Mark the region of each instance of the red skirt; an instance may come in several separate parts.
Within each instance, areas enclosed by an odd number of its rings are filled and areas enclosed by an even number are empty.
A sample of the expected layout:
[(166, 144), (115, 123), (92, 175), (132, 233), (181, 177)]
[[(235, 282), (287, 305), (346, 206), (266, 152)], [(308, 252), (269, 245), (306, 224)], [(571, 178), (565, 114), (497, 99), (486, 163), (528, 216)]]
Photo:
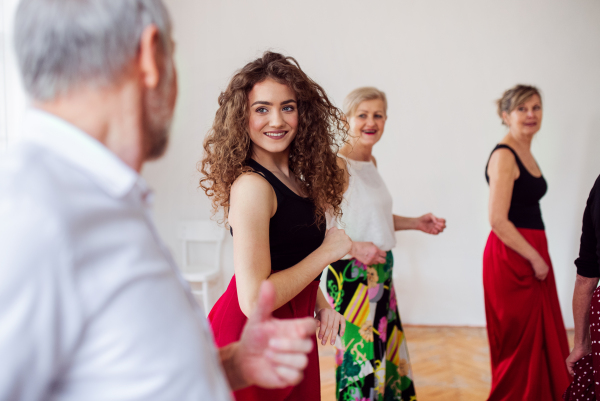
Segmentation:
[(600, 286), (594, 293), (591, 302), (589, 314), (592, 352), (579, 360), (574, 367), (574, 376), (573, 381), (565, 393), (564, 400), (568, 401), (585, 400), (598, 400), (596, 394), (600, 394)]
[[(313, 338), (313, 348), (308, 357), (309, 361), (304, 373), (304, 378), (298, 385), (280, 389), (266, 389), (254, 386), (233, 392), (236, 401), (256, 401), (311, 400), (320, 400), (320, 376), (316, 334)], [(234, 275), (227, 289), (214, 306), (208, 316), (214, 335), (217, 346), (222, 347), (239, 340), (247, 318), (240, 309), (237, 293), (236, 279)], [(273, 312), (273, 316), (280, 319), (314, 317), (314, 312), (317, 292), (319, 288), (319, 282), (315, 281), (310, 284), (292, 300)]]
[(487, 328), (490, 347), (492, 374), (492, 387), (488, 401), (504, 400), (508, 401), (517, 400), (561, 400), (564, 392), (570, 382), (570, 376), (566, 367), (565, 360), (569, 354), (568, 342), (558, 299), (553, 271), (547, 247), (547, 242), (544, 230), (524, 229), (518, 228), (519, 232), (542, 256), (550, 268), (547, 278), (542, 281), (536, 280), (531, 264), (524, 258), (508, 247), (491, 231), (484, 251), (483, 264), (483, 275)]

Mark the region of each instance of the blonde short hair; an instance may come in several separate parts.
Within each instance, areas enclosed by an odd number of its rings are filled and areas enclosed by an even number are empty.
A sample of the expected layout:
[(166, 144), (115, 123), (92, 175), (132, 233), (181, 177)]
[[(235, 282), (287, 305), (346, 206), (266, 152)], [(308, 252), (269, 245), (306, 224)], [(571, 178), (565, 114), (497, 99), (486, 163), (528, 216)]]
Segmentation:
[(542, 98), (539, 90), (533, 86), (519, 84), (505, 91), (500, 99), (497, 100), (497, 112), (502, 121), (502, 124), (506, 125), (503, 116), (503, 112), (509, 114), (519, 106), (535, 95), (539, 95), (540, 103)]
[(382, 100), (384, 104), (384, 111), (387, 115), (387, 99), (385, 93), (381, 91), (374, 87), (362, 87), (354, 90), (347, 95), (344, 101), (343, 106), (343, 110), (345, 115), (349, 117), (353, 115), (359, 105), (364, 101), (376, 99)]

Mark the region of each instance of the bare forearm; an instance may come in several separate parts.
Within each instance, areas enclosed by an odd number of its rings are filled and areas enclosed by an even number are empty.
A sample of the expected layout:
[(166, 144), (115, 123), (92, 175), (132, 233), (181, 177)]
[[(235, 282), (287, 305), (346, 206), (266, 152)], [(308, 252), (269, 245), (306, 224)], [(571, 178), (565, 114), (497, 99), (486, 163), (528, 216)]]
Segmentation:
[(275, 288), (276, 297), (275, 298), (275, 305), (274, 309), (281, 307), (295, 297), (313, 281), (324, 269), (328, 264), (332, 262), (326, 254), (318, 248), (299, 263), (287, 269), (280, 271), (269, 276), (268, 280), (272, 282)]
[(236, 357), (238, 353), (239, 342), (235, 342), (219, 349), (219, 357), (229, 384), (232, 390), (237, 390), (249, 386), (250, 384), (244, 377), (241, 369)]
[(589, 329), (590, 325), (589, 318), (589, 311), (592, 297), (598, 283), (598, 278), (589, 278), (577, 275), (573, 297), (573, 315), (575, 327), (574, 340), (575, 347), (585, 348), (590, 346), (590, 333)]
[(393, 215), (394, 227), (395, 231), (416, 229), (417, 227), (418, 222), (418, 218), (415, 218), (405, 217), (397, 215)]
[(516, 228), (513, 223), (506, 219), (491, 225), (494, 232), (503, 243), (529, 261), (531, 261), (540, 256), (538, 252), (525, 239)]

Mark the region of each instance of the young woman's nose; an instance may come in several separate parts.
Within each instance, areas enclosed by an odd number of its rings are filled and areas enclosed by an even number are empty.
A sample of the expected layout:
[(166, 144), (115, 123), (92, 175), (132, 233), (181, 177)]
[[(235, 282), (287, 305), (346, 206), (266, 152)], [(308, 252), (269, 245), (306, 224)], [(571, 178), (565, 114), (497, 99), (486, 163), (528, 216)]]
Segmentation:
[(277, 112), (273, 113), (272, 112), (272, 117), (270, 121), (270, 126), (274, 128), (278, 128), (283, 126), (285, 123), (282, 115), (280, 111)]

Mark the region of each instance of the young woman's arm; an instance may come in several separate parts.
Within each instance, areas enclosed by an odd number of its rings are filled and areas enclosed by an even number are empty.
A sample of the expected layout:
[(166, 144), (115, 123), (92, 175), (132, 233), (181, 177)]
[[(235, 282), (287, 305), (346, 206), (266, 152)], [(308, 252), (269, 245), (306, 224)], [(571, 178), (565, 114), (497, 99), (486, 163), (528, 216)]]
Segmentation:
[(499, 149), (492, 154), (489, 164), (488, 169), (490, 193), (489, 202), (489, 220), (493, 231), (503, 243), (518, 253), (530, 262), (538, 280), (544, 280), (548, 273), (549, 267), (539, 253), (525, 239), (516, 228), (513, 223), (508, 220), (508, 213), (510, 206), (514, 182), (518, 176), (519, 172), (514, 155), (507, 149)]
[(325, 240), (321, 246), (296, 265), (275, 274), (271, 274), (271, 267), (269, 241), (269, 223), (277, 208), (276, 196), (270, 184), (262, 177), (253, 173), (241, 175), (234, 183), (231, 190), (229, 222), (233, 230), (234, 262), (238, 297), (242, 312), (248, 317), (255, 306), (261, 282), (267, 279), (272, 282), (275, 288), (275, 298), (274, 309), (279, 308), (297, 295), (321, 273), (326, 266), (347, 254), (351, 246), (351, 241), (343, 231), (334, 227), (327, 232)]

